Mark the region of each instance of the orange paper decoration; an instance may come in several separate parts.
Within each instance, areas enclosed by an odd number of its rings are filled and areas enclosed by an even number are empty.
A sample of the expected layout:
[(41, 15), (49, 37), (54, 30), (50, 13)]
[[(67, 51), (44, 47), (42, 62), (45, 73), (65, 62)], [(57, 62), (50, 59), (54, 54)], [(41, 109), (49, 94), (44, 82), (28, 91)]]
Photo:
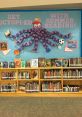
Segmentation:
[(20, 51), (19, 53), (19, 50), (14, 50), (14, 54), (17, 55), (19, 55)]

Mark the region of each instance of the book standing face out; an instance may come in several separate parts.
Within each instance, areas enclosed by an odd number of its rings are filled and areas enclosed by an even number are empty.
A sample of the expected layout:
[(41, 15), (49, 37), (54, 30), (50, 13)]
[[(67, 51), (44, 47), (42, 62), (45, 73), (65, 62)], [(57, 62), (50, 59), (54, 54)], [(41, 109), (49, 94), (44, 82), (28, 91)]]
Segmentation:
[(9, 62), (9, 68), (15, 68), (15, 62)]
[(21, 59), (15, 58), (14, 60), (15, 64), (15, 68), (21, 68)]
[(38, 67), (38, 59), (31, 59), (31, 67)]
[(25, 68), (26, 66), (25, 60), (24, 62), (22, 59), (21, 64), (21, 68)]
[(46, 65), (46, 59), (44, 58), (38, 58), (38, 66), (41, 67), (45, 67)]

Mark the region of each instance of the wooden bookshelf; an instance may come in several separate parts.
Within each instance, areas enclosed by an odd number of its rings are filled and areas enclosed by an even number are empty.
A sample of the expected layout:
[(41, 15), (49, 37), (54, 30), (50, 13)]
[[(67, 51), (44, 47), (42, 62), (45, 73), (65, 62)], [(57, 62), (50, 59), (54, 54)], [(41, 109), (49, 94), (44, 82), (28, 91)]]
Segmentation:
[[(29, 96), (38, 97), (36, 96), (48, 97), (46, 96), (53, 97), (55, 96), (60, 97), (58, 96), (64, 97), (68, 97), (82, 96), (82, 77), (80, 77), (79, 68), (81, 73), (82, 71), (82, 67), (39, 67), (37, 68), (0, 68), (0, 96)], [(44, 79), (44, 75), (43, 75), (45, 70), (52, 71), (53, 69), (53, 72), (57, 70), (58, 73), (57, 74), (58, 76), (51, 76), (47, 78), (47, 75)], [(77, 70), (77, 76), (72, 76), (72, 74), (74, 72), (70, 72), (71, 74), (67, 74), (70, 76), (64, 76), (64, 70), (74, 70), (72, 69)], [(32, 78), (34, 77), (30, 74), (28, 78), (25, 78), (28, 76), (25, 76), (27, 72), (31, 73), (32, 71), (33, 70), (37, 70), (38, 75), (37, 78)], [(5, 75), (5, 77), (2, 76), (6, 73), (7, 74), (11, 73), (10, 74), (13, 72), (15, 76), (7, 76), (7, 79)], [(18, 76), (20, 75), (19, 72), (22, 73), (22, 76)], [(4, 89), (7, 88), (8, 88), (9, 86), (9, 89)], [(24, 75), (23, 73), (24, 71)], [(58, 74), (59, 72), (59, 75)]]

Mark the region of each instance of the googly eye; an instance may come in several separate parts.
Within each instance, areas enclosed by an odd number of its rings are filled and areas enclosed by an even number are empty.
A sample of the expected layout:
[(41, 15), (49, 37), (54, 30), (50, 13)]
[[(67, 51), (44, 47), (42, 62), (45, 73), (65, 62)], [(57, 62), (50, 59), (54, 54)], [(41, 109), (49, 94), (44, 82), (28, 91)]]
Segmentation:
[(36, 24), (34, 24), (34, 27), (37, 28), (39, 26)]
[(41, 24), (39, 22), (38, 27), (41, 27)]

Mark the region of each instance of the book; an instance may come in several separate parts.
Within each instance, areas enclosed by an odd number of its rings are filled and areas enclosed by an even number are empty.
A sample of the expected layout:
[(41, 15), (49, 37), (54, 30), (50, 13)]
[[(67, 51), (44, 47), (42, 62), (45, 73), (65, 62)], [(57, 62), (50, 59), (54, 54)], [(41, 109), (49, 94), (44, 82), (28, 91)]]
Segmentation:
[(32, 72), (32, 78), (37, 79), (38, 77), (38, 70), (32, 70), (31, 74)]
[(21, 91), (25, 91), (25, 83), (20, 83), (19, 86), (19, 90)]
[(1, 45), (0, 49), (3, 51), (8, 49), (8, 46), (7, 42), (1, 42), (0, 47)]
[(62, 58), (57, 58), (56, 60), (55, 58), (55, 63), (56, 67), (61, 67), (62, 65)]
[(15, 68), (21, 68), (21, 59), (19, 58), (15, 58), (14, 60), (15, 64)]
[(46, 59), (44, 58), (38, 58), (38, 66), (41, 67), (45, 67), (46, 65)]
[(30, 60), (26, 61), (26, 63), (25, 67), (30, 67), (31, 65), (30, 66), (30, 61), (28, 61)]
[(46, 59), (46, 67), (51, 67), (51, 59)]
[(25, 78), (28, 79), (30, 79), (30, 73), (28, 72), (25, 73)]
[(62, 59), (62, 67), (68, 67), (69, 63), (68, 65), (68, 59)]
[(3, 62), (3, 68), (8, 68), (8, 64), (9, 66), (8, 62), (4, 61), (6, 62)]
[(51, 59), (51, 65), (52, 67), (56, 67), (55, 58)]
[(26, 62), (22, 60), (21, 63), (21, 68), (25, 68), (26, 64)]
[(31, 67), (38, 67), (38, 59), (31, 59)]
[(15, 68), (15, 62), (9, 62), (9, 68)]
[(0, 68), (3, 68), (3, 62), (0, 62)]

